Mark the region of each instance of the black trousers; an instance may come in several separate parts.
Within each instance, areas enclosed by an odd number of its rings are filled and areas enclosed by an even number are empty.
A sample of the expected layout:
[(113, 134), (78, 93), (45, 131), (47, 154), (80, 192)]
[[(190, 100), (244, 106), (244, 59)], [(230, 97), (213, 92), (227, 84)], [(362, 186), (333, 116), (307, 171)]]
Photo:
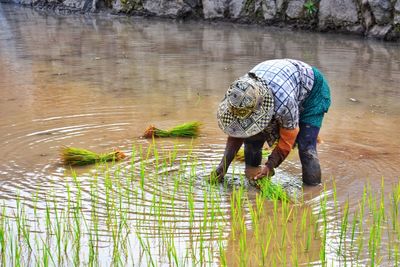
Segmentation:
[[(304, 123), (300, 123), (300, 130), (296, 140), (298, 147), (299, 155), (302, 166), (302, 179), (305, 184), (312, 185), (316, 185), (321, 183), (321, 170), (317, 152), (317, 139), (320, 128)], [(245, 160), (246, 165), (252, 166), (256, 167), (260, 165), (262, 160), (262, 148), (266, 140), (265, 138), (259, 138), (255, 140), (249, 139), (244, 141)]]

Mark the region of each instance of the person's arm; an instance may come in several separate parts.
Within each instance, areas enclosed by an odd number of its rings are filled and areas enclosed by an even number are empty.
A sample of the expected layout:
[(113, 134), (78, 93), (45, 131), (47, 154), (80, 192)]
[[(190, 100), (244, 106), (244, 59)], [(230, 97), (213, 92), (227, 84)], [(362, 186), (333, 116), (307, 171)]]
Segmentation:
[(217, 176), (218, 180), (220, 180), (225, 176), (226, 172), (237, 153), (244, 141), (244, 139), (242, 138), (238, 138), (228, 136), (227, 141), (223, 157), (220, 163), (217, 167), (215, 171), (215, 175)]
[(300, 128), (290, 129), (280, 128), (279, 131), (280, 136), (277, 144), (268, 158), (267, 163), (263, 166), (261, 170), (254, 178), (256, 180), (265, 176), (271, 176), (274, 172), (274, 168), (278, 167), (286, 158), (294, 146)]

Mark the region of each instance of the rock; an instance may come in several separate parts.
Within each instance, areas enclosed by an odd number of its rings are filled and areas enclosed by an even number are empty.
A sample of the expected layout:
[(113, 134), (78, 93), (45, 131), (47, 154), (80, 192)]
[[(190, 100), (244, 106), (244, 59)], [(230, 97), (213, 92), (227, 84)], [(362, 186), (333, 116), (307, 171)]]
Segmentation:
[(392, 8), (391, 5), (390, 0), (368, 0), (373, 16), (374, 15), (376, 23), (379, 25), (384, 25), (390, 23), (391, 19)]
[(85, 0), (65, 0), (64, 2), (63, 0), (63, 5), (67, 7), (70, 7), (71, 8), (83, 10), (83, 8), (85, 4)]
[(119, 13), (122, 12), (126, 12), (124, 6), (124, 4), (120, 1), (122, 0), (115, 0), (112, 4), (112, 8), (115, 12)]
[[(248, 4), (247, 0), (202, 0), (203, 8), (204, 19), (226, 18), (237, 19), (243, 16), (249, 15), (246, 12), (251, 10), (249, 6), (256, 4), (257, 0), (252, 1)], [(250, 10), (246, 10), (246, 4), (248, 9)]]
[(262, 8), (263, 16), (265, 20), (269, 20), (278, 19), (278, 17), (282, 14), (284, 14), (284, 4), (289, 0), (262, 0), (261, 4), (262, 6)]
[(353, 0), (321, 0), (319, 7), (319, 28), (324, 29), (331, 27), (329, 26), (340, 27), (353, 24), (358, 23), (358, 10), (356, 5)]
[(400, 24), (400, 0), (397, 0), (396, 4), (394, 6), (394, 24)]
[(229, 9), (229, 11), (230, 17), (235, 19), (239, 17), (243, 8), (243, 7), (245, 0), (235, 0), (230, 2), (228, 7)]
[(392, 30), (392, 25), (381, 26), (379, 25), (374, 25), (376, 26), (372, 27), (368, 33), (368, 36), (373, 37), (380, 39), (384, 39), (388, 33)]
[(277, 5), (275, 1), (273, 0), (265, 0), (262, 2), (263, 16), (265, 20), (270, 20), (274, 19), (277, 13)]
[(203, 0), (203, 10), (204, 18), (206, 19), (223, 18), (225, 13), (227, 2), (227, 0)]
[(252, 22), (256, 22), (262, 20), (264, 20), (263, 13), (263, 0), (248, 0), (242, 1), (240, 0), (242, 3), (241, 18), (245, 20), (246, 21)]
[(154, 15), (162, 17), (182, 17), (189, 13), (193, 12), (193, 8), (188, 5), (185, 1), (179, 0), (143, 0), (143, 8), (146, 13), (154, 14)]
[(142, 2), (142, 0), (114, 0), (112, 3), (112, 10), (118, 13), (122, 12), (125, 13), (129, 13), (132, 11), (138, 11), (143, 9)]
[(384, 25), (390, 23), (391, 18), (392, 14), (392, 7), (390, 3), (390, 0), (368, 0), (368, 2), (371, 8), (372, 14), (373, 14), (375, 18), (375, 22), (379, 25)]
[(301, 17), (303, 13), (304, 6), (305, 0), (291, 0), (293, 1), (289, 1), (286, 11), (287, 18), (288, 17), (292, 19), (297, 19)]
[(365, 33), (365, 29), (362, 25), (358, 24), (356, 25), (347, 26), (346, 28), (345, 28), (347, 32), (353, 33), (357, 34), (362, 35)]
[(283, 11), (284, 3), (288, 1), (289, 0), (276, 0), (275, 3), (276, 1), (276, 6), (277, 12), (281, 12)]
[(34, 0), (0, 0), (0, 3), (13, 3), (23, 5), (30, 5), (34, 3)]

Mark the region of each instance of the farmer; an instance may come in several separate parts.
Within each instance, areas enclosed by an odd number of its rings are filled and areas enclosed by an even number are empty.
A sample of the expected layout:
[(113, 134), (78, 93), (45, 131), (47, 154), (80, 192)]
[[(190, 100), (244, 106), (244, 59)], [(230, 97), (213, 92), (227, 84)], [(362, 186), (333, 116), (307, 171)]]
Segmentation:
[(240, 147), (244, 144), (245, 161), (246, 165), (257, 167), (261, 164), (262, 156), (262, 147), (266, 141), (270, 147), (277, 142), (268, 159), (253, 179), (256, 180), (265, 176), (270, 177), (274, 175), (274, 171), (286, 158), (297, 142), (299, 155), (302, 166), (302, 181), (308, 185), (316, 185), (321, 183), (321, 170), (316, 147), (318, 135), (324, 115), (328, 110), (331, 102), (330, 97), (330, 90), (326, 80), (318, 69), (298, 60), (286, 59), (266, 60), (257, 65), (248, 73), (232, 83), (219, 106), (217, 113), (218, 125), (228, 136), (223, 158), (214, 173), (218, 179), (222, 179)]

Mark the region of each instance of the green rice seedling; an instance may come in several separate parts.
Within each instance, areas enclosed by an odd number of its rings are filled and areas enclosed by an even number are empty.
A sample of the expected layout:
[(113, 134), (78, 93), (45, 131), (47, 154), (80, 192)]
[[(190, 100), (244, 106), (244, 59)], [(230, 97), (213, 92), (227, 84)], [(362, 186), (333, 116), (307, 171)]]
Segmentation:
[(252, 221), (254, 234), (257, 240), (259, 239), (259, 216), (258, 216), (256, 208), (254, 208), (250, 201), (247, 201), (248, 205), (248, 209), (249, 209)]
[(6, 242), (8, 230), (7, 229), (6, 222), (7, 218), (5, 214), (6, 214), (6, 210), (4, 202), (3, 204), (2, 211), (0, 221), (0, 242), (1, 260), (2, 266), (6, 266), (6, 256), (7, 242)]
[(310, 249), (312, 238), (313, 234), (312, 233), (311, 227), (310, 226), (307, 230), (306, 244), (305, 248), (305, 252), (308, 252)]
[(188, 194), (187, 199), (188, 199), (189, 217), (189, 221), (191, 229), (193, 227), (195, 212), (194, 197), (193, 190), (192, 186), (189, 186), (188, 190)]
[(247, 239), (247, 231), (245, 221), (243, 218), (241, 221), (240, 219), (240, 228), (241, 228), (239, 241), (240, 249), (240, 265), (242, 266), (246, 266), (247, 261), (248, 263), (248, 258)]
[(337, 214), (338, 212), (338, 207), (339, 207), (337, 199), (337, 194), (336, 183), (334, 179), (333, 184), (333, 200), (335, 211)]
[(191, 121), (193, 122), (189, 122), (181, 124), (167, 130), (163, 130), (155, 127), (154, 125), (150, 125), (145, 131), (143, 135), (144, 138), (163, 137), (197, 137), (199, 133), (199, 129), (201, 125), (201, 123), (197, 121)]
[(172, 265), (176, 266), (180, 266), (179, 261), (175, 244), (174, 240), (174, 236), (172, 234), (168, 234), (167, 248), (169, 261), (171, 267)]
[(346, 238), (347, 232), (348, 223), (349, 207), (349, 202), (348, 200), (345, 202), (343, 216), (341, 221), (340, 230), (339, 242), (338, 255), (341, 255), (343, 249), (342, 248), (345, 244), (344, 239)]
[(292, 252), (290, 257), (291, 261), (291, 266), (299, 266), (298, 255), (298, 249), (296, 245), (294, 245), (292, 249)]
[(400, 265), (399, 249), (399, 246), (396, 244), (394, 244), (394, 266), (397, 267)]
[(267, 266), (266, 259), (267, 261), (268, 252), (273, 235), (272, 233), (274, 232), (272, 228), (272, 224), (268, 224), (265, 228), (265, 232), (261, 235), (260, 246), (261, 256), (261, 260), (262, 266)]
[(13, 256), (14, 266), (22, 266), (21, 251), (21, 247), (18, 241), (18, 237), (15, 237), (15, 241), (11, 243), (11, 245), (13, 248), (14, 254)]
[(147, 239), (146, 238), (146, 242), (144, 241), (139, 232), (139, 231), (136, 230), (136, 235), (140, 243), (141, 247), (144, 251), (147, 256), (148, 264), (149, 264), (153, 267), (157, 266), (156, 265), (154, 261), (152, 256), (152, 252), (150, 248), (149, 240)]
[(61, 150), (61, 156), (62, 162), (66, 165), (76, 166), (80, 166), (92, 164), (97, 163), (103, 163), (109, 161), (118, 161), (123, 159), (127, 156), (123, 152), (118, 149), (115, 149), (111, 152), (98, 154), (98, 153), (88, 150), (80, 148), (72, 147), (63, 147)]
[(290, 199), (286, 192), (283, 188), (282, 186), (272, 182), (270, 178), (266, 177), (256, 180), (256, 184), (259, 189), (261, 194), (264, 198), (272, 200), (276, 199), (277, 200), (281, 200), (287, 203)]
[(22, 236), (30, 252), (31, 250), (32, 252), (32, 247), (30, 241), (30, 232), (29, 226), (27, 222), (27, 217), (26, 217), (24, 204), (22, 203), (21, 202), (19, 194), (18, 194), (16, 199), (17, 205), (17, 210), (15, 216), (15, 220), (16, 220), (18, 235), (18, 236), (20, 240)]
[(328, 231), (327, 211), (327, 192), (325, 184), (324, 187), (324, 195), (321, 199), (320, 207), (321, 207), (323, 229), (322, 227), (322, 242), (320, 252), (320, 260), (322, 265), (325, 266), (327, 265), (326, 256), (327, 237)]
[(399, 216), (399, 212), (400, 194), (400, 184), (397, 184), (394, 188), (391, 195), (392, 201), (392, 224), (393, 230), (396, 230), (396, 222), (399, 222), (396, 220)]
[(240, 232), (241, 228), (241, 223), (242, 223), (244, 219), (243, 212), (244, 189), (243, 185), (233, 189), (230, 200), (231, 204), (231, 217), (233, 221), (232, 223), (232, 227), (233, 237), (237, 231)]
[[(373, 219), (373, 223), (371, 227), (370, 232), (368, 244), (368, 248), (370, 257), (370, 266), (375, 266), (375, 264), (379, 265), (380, 260), (381, 259), (377, 257), (379, 253), (379, 249), (381, 241), (381, 233), (382, 229), (381, 225), (384, 218), (383, 219), (382, 212), (383, 214), (382, 210), (385, 207), (381, 205), (382, 201), (381, 199), (378, 204), (376, 198), (374, 198), (372, 193), (370, 194), (369, 203), (372, 214)], [(383, 197), (383, 195), (380, 196)]]
[(301, 224), (300, 231), (303, 232), (308, 228), (307, 221), (308, 213), (306, 209), (303, 209), (301, 220)]
[(219, 261), (221, 266), (226, 267), (227, 265), (226, 251), (225, 249), (223, 237), (223, 231), (224, 231), (222, 226), (220, 226), (219, 229), (218, 245), (219, 251)]
[(350, 249), (353, 250), (354, 246), (354, 242), (356, 231), (357, 224), (359, 220), (358, 217), (358, 213), (356, 212), (353, 217), (353, 219), (351, 229), (351, 234)]

